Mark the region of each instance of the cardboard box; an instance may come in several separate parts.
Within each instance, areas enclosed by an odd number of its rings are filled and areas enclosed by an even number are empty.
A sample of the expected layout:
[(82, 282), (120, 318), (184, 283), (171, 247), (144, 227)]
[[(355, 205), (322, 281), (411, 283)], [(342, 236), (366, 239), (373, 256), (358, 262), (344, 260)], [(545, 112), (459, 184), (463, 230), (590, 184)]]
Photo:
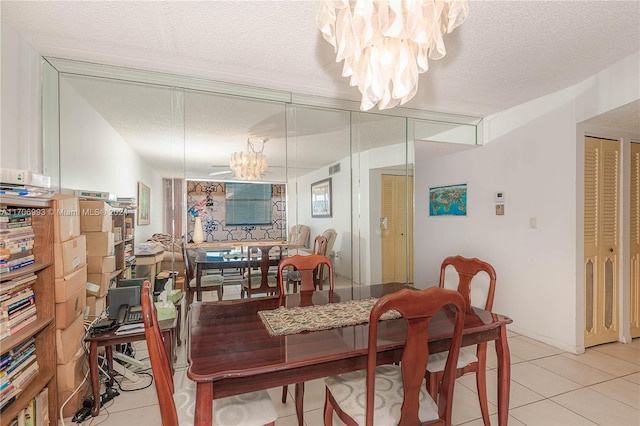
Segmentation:
[(110, 232), (85, 232), (84, 235), (86, 238), (87, 256), (110, 256), (114, 255), (114, 237), (113, 233), (109, 231)]
[(54, 214), (54, 243), (60, 243), (74, 238), (80, 236), (80, 218), (79, 199), (74, 196), (62, 194), (56, 194), (52, 195)]
[(71, 323), (71, 325), (64, 329), (56, 329), (56, 349), (57, 355), (56, 359), (58, 364), (65, 364), (71, 361), (81, 346), (81, 340), (85, 332), (83, 316), (79, 316), (76, 320)]
[(86, 300), (86, 304), (88, 309), (87, 318), (89, 320), (93, 320), (98, 315), (105, 310), (106, 306), (106, 297), (101, 297), (91, 296), (87, 295)]
[(101, 297), (106, 295), (110, 286), (113, 280), (114, 282), (118, 278), (111, 273), (89, 274), (87, 276), (87, 282), (99, 286), (99, 289), (93, 289), (92, 286), (87, 286), (86, 291), (87, 295), (98, 297)]
[(60, 243), (54, 243), (54, 268), (55, 278), (61, 278), (69, 274), (86, 264), (86, 239), (84, 235), (81, 235), (70, 240)]
[(90, 274), (96, 273), (113, 272), (116, 270), (115, 256), (87, 256), (87, 272)]
[(84, 368), (86, 364), (84, 362), (84, 352), (83, 348), (79, 348), (77, 352), (74, 355), (71, 361), (65, 364), (57, 364), (57, 388), (59, 393), (68, 391), (72, 391), (84, 380)]
[(81, 286), (66, 302), (55, 304), (56, 318), (56, 329), (62, 329), (66, 328), (73, 323), (74, 320), (84, 312), (86, 305), (86, 293), (85, 286)]
[(108, 204), (103, 201), (95, 201), (81, 200), (79, 203), (81, 213), (80, 220), (80, 226), (81, 232), (105, 232), (112, 231), (112, 214), (113, 208)]
[(86, 265), (63, 278), (56, 279), (54, 284), (55, 292), (55, 303), (63, 303), (67, 301), (76, 294), (77, 290), (85, 287), (87, 280), (87, 274)]
[[(74, 394), (64, 407), (62, 413), (63, 417), (65, 418), (74, 416), (75, 414), (82, 406), (85, 398), (89, 396), (90, 392), (90, 382), (88, 379), (81, 387), (76, 394)], [(73, 390), (68, 390), (70, 391), (58, 392), (58, 413), (62, 405), (70, 396), (73, 392)]]

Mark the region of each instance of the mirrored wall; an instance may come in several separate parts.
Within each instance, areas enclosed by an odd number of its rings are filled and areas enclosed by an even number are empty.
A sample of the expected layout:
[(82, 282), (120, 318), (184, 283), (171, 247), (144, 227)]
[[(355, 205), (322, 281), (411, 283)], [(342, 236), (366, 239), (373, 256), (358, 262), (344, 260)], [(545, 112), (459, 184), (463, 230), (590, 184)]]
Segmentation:
[[(352, 286), (394, 282), (413, 283), (414, 143), (475, 144), (479, 119), (399, 109), (386, 113), (359, 113), (357, 103), (310, 97), (284, 92), (56, 59), (46, 59), (44, 76), (45, 173), (51, 175), (58, 190), (68, 194), (77, 189), (109, 192), (121, 198), (136, 197), (139, 181), (150, 188), (150, 224), (136, 227), (135, 244), (143, 243), (157, 233), (167, 233), (189, 243), (193, 238), (194, 217), (190, 212), (196, 204), (201, 210), (206, 242), (250, 241), (288, 239), (292, 225), (307, 225), (311, 233), (306, 245), (310, 247), (315, 236), (334, 229), (337, 236), (329, 252), (338, 278)], [(229, 223), (225, 188), (238, 181), (230, 167), (231, 154), (248, 150), (260, 151), (266, 158), (267, 168), (254, 185), (271, 185), (271, 223)], [(322, 190), (322, 204), (312, 195)]]

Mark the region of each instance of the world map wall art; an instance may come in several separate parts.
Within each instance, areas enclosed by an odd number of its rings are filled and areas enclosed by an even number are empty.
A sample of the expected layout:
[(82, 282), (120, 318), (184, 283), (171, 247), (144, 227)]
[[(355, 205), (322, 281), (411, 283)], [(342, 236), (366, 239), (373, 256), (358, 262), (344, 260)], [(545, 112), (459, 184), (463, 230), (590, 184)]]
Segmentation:
[(461, 184), (433, 187), (429, 187), (429, 216), (467, 216), (467, 183)]

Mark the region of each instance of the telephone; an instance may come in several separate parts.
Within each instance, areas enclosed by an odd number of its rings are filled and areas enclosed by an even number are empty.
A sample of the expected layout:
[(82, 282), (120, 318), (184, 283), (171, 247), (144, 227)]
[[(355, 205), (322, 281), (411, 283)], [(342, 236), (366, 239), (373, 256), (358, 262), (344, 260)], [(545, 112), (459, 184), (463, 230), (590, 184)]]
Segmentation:
[(142, 313), (141, 306), (133, 306), (129, 307), (128, 305), (124, 304), (120, 306), (117, 317), (116, 322), (119, 325), (137, 323), (142, 321)]

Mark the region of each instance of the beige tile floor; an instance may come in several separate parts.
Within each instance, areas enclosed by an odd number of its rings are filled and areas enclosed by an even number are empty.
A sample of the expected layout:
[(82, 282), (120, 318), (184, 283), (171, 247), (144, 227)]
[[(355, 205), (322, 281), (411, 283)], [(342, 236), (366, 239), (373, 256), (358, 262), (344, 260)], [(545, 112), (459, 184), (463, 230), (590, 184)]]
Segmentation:
[[(511, 352), (512, 370), (509, 425), (603, 425), (607, 426), (626, 425), (640, 425), (640, 339), (635, 339), (631, 344), (613, 343), (590, 348), (582, 355), (574, 355), (510, 331), (509, 342)], [(101, 410), (101, 415), (82, 424), (94, 426), (153, 426), (161, 424), (155, 389), (153, 384), (145, 389), (122, 393)], [(475, 375), (469, 374), (457, 380), (454, 394), (453, 425), (482, 425), (475, 387)], [(322, 379), (306, 383), (305, 392), (305, 422), (307, 426), (322, 425), (322, 410), (324, 402), (324, 385)], [(268, 390), (278, 411), (277, 426), (297, 425), (292, 394), (286, 404), (280, 403), (281, 387)], [(491, 423), (497, 424), (496, 352), (490, 348), (488, 360), (488, 394)], [(178, 350), (175, 380), (177, 389), (187, 382), (185, 348), (183, 344)], [(121, 383), (124, 389), (143, 387), (151, 382), (141, 374), (139, 384)], [(136, 345), (136, 359), (144, 359), (148, 355), (142, 342)], [(225, 299), (238, 297), (238, 288), (231, 286), (225, 288)], [(71, 418), (66, 418), (64, 424), (71, 425)]]

